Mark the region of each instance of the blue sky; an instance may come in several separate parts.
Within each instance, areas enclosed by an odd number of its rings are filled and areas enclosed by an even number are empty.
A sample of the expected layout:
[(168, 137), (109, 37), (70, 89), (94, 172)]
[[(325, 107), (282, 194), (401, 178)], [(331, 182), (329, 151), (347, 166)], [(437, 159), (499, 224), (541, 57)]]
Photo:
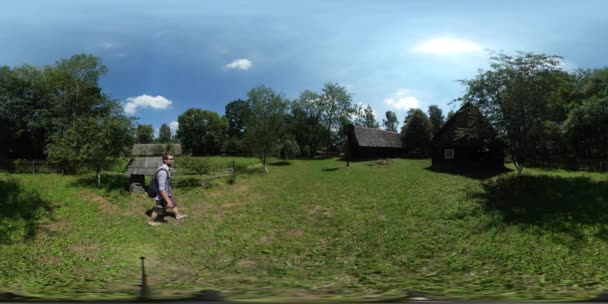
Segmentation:
[(3, 2), (0, 11), (0, 65), (16, 66), (21, 64), (46, 65), (82, 52), (100, 56), (110, 73), (100, 82), (104, 91), (122, 103), (129, 114), (139, 117), (139, 123), (152, 124), (156, 130), (163, 123), (174, 123), (180, 114), (193, 107), (224, 113), (225, 104), (238, 98), (245, 99), (248, 89), (264, 84), (292, 99), (307, 89), (319, 92), (325, 82), (336, 82), (346, 87), (357, 104), (371, 105), (379, 122), (387, 110), (395, 111), (401, 123), (409, 106), (425, 108), (436, 103), (446, 112), (452, 108), (447, 102), (460, 96), (463, 88), (455, 80), (471, 78), (488, 63), (486, 49), (510, 51), (520, 50), (564, 56), (564, 69), (597, 68), (608, 65), (608, 1), (405, 1), (232, 1), (24, 1)]

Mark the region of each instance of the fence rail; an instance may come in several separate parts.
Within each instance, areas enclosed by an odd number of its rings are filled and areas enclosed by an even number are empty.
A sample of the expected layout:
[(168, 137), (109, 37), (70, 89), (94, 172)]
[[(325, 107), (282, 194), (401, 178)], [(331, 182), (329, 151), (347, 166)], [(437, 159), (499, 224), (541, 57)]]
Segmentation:
[(18, 173), (34, 173), (32, 174), (41, 173), (63, 173), (59, 163), (42, 160), (19, 160), (14, 162), (14, 167), (12, 171)]

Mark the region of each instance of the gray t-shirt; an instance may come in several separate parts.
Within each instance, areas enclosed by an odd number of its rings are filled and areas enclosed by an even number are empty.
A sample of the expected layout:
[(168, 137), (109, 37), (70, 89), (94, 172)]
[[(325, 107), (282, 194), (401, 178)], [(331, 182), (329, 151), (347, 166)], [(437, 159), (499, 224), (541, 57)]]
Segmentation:
[[(162, 200), (163, 198), (161, 194), (160, 193), (161, 191), (165, 191), (167, 192), (169, 197), (172, 197), (171, 176), (169, 169), (169, 168), (166, 164), (162, 164), (157, 170), (157, 176), (159, 192), (155, 199), (158, 200)], [(163, 169), (165, 170), (160, 170)]]

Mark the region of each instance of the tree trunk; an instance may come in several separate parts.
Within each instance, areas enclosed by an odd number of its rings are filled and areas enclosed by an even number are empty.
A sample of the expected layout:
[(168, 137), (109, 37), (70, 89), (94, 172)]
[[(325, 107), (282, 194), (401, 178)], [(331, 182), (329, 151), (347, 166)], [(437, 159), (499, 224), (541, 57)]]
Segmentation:
[(266, 153), (264, 151), (263, 156), (263, 164), (265, 172), (266, 173), (268, 173), (268, 170), (266, 157)]
[(98, 188), (99, 187), (101, 187), (100, 169), (100, 167), (98, 166), (96, 171), (97, 173)]

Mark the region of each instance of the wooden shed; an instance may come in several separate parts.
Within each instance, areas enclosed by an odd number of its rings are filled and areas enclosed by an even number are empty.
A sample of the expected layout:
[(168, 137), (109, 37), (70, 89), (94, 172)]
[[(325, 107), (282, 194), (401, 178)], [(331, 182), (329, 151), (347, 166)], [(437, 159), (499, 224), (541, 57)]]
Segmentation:
[(129, 190), (132, 192), (145, 192), (146, 187), (145, 176), (150, 176), (154, 174), (159, 166), (162, 165), (162, 155), (168, 152), (176, 156), (182, 155), (182, 148), (180, 144), (135, 144), (132, 149), (131, 154), (132, 157), (124, 173), (130, 175), (130, 185)]
[(377, 129), (355, 126), (350, 124), (345, 126), (348, 139), (347, 144), (351, 157), (356, 158), (368, 158), (391, 157), (398, 157), (404, 152), (403, 147), (403, 141), (401, 135), (398, 133)]
[(432, 168), (436, 169), (463, 170), (495, 170), (504, 168), (504, 144), (498, 137), (496, 132), (488, 121), (474, 105), (467, 103), (460, 108), (445, 124), (438, 133), (432, 140)]

